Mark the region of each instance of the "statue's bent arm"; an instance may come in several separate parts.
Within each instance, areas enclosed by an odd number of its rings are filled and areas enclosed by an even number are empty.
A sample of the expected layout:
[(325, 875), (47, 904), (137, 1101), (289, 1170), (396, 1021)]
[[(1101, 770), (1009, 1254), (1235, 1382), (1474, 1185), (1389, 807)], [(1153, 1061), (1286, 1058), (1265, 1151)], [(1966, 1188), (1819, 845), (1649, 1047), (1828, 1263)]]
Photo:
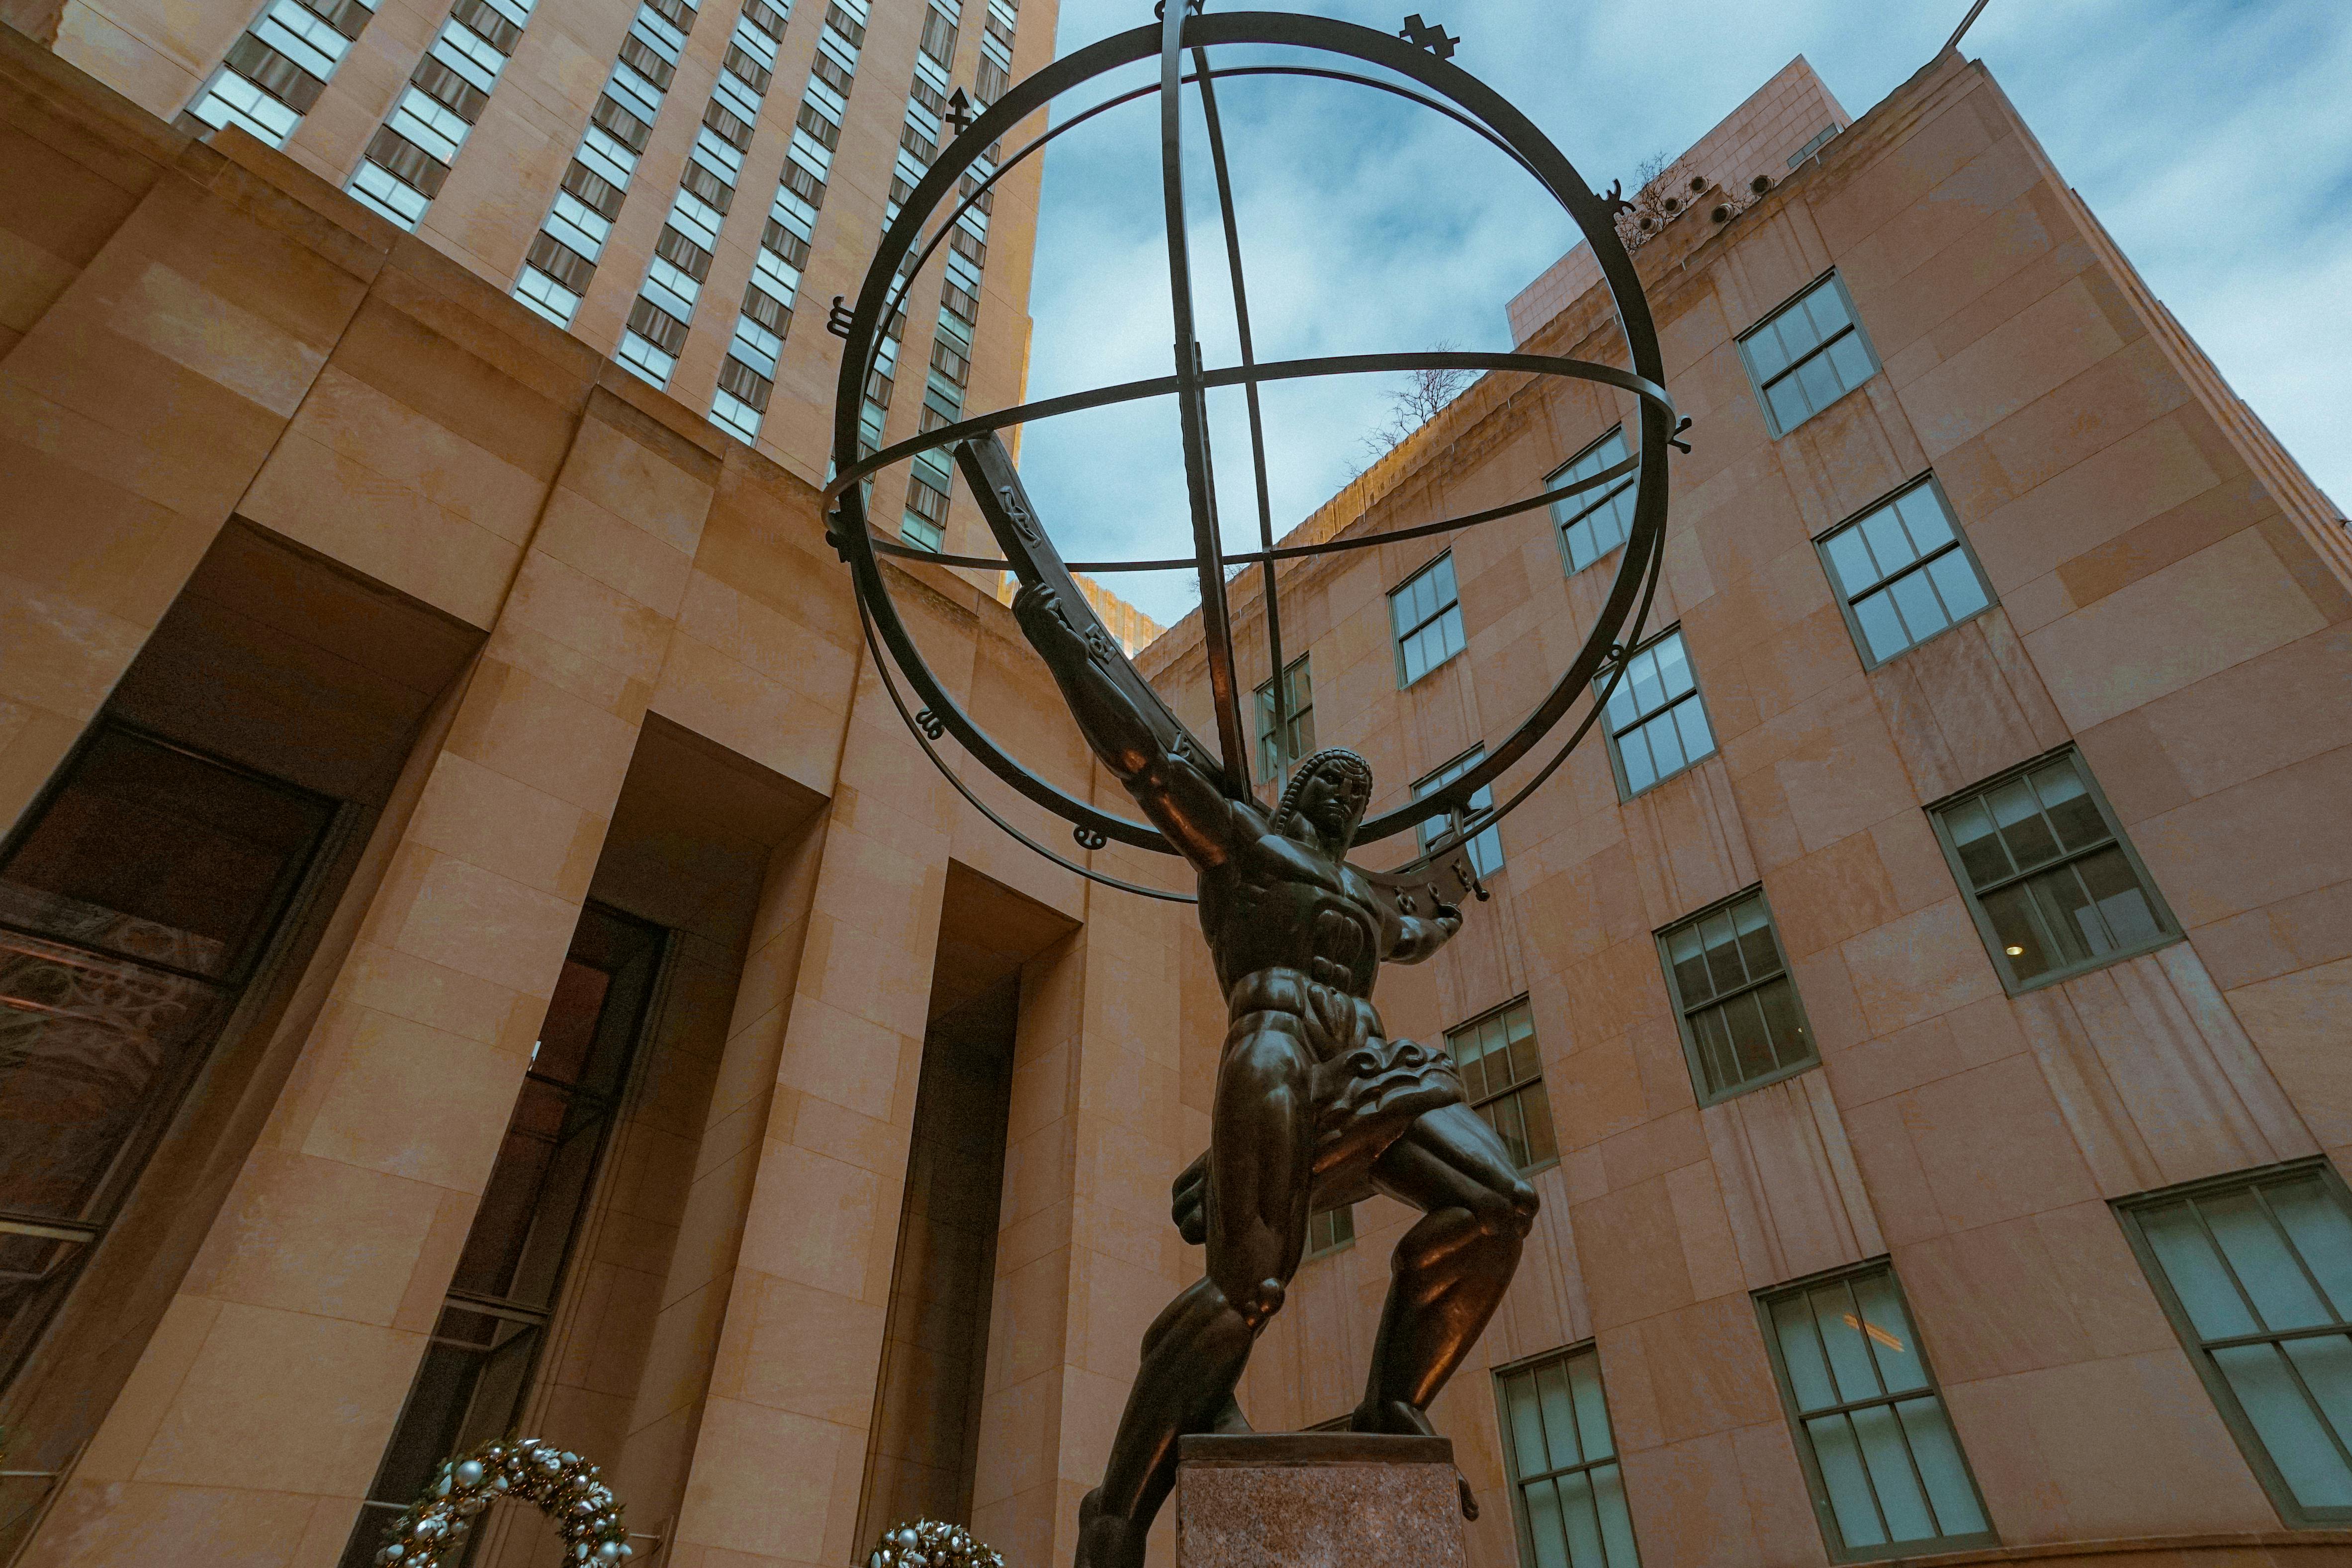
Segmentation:
[(1418, 963), (1431, 957), (1458, 933), (1464, 922), (1460, 910), (1453, 905), (1436, 902), (1428, 916), (1405, 913), (1384, 889), (1379, 889), (1372, 900), (1382, 917), (1381, 943), (1383, 961), (1406, 964)]
[(1129, 788), (1145, 813), (1187, 859), (1202, 869), (1225, 863), (1244, 831), (1233, 804), (1202, 770), (1165, 746), (1133, 702), (1097, 663), (1092, 650), (1061, 615), (1057, 596), (1049, 587), (1026, 586), (1015, 596), (1014, 610), (1025, 634), (1051, 671), (1091, 750)]

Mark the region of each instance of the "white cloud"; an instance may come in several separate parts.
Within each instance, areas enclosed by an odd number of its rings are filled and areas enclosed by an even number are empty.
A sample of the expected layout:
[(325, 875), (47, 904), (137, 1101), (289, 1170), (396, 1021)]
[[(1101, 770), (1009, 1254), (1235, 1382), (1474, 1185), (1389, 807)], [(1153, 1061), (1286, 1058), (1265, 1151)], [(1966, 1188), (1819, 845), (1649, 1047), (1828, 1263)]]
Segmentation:
[[(1965, 47), (1985, 59), (2053, 159), (2232, 384), (2333, 494), (2352, 494), (2352, 117), (2341, 112), (2341, 83), (2352, 75), (2352, 9), (2332, 0), (2184, 4), (2160, 15), (2129, 0), (1992, 0)], [(1256, 79), (1221, 87), (1258, 353), (1261, 359), (1456, 345), (1508, 348), (1503, 303), (1574, 242), (1573, 226), (1498, 153), (1427, 111), (1344, 84)], [(1528, 112), (1597, 187), (1630, 174), (1648, 155), (1684, 149), (1799, 52), (1807, 56), (1851, 112), (1861, 114), (1928, 59), (1967, 7), (1960, 0), (1901, 12), (1853, 0), (1790, 0), (1769, 9), (1723, 1), (1566, 7), (1551, 0), (1424, 0), (1416, 7), (1463, 37), (1455, 59)], [(1172, 339), (1157, 158), (1158, 107), (1149, 96), (1074, 132), (1048, 152), (1034, 293), (1033, 397), (1169, 372)], [(1033, 426), (1024, 437), (1024, 476), (1069, 556), (1163, 556), (1188, 552), (1189, 527), (1174, 406), (1163, 399)], [(1286, 531), (1345, 481), (1382, 408), (1382, 386), (1357, 377), (1271, 387), (1265, 393), (1274, 530)], [(1192, 264), (1201, 336), (1213, 363), (1234, 357), (1233, 311), (1198, 113), (1190, 116)], [(1212, 399), (1220, 513), (1234, 544), (1255, 539), (1257, 520), (1240, 395)], [(1062, 52), (1150, 19), (1139, 0), (1063, 0)], [(1113, 584), (1164, 619), (1193, 602), (1178, 577), (1163, 574)], [(1390, 32), (1407, 3), (1339, 1), (1310, 8)]]

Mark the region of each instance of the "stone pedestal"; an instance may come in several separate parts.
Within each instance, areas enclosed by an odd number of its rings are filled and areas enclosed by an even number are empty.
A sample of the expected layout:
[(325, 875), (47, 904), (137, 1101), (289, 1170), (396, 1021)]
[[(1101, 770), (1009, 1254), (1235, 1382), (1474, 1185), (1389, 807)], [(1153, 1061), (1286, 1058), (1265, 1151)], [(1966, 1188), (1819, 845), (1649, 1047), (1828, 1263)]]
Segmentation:
[(1200, 1436), (1181, 1438), (1177, 1487), (1178, 1568), (1462, 1568), (1466, 1559), (1451, 1439), (1331, 1433), (1280, 1435)]

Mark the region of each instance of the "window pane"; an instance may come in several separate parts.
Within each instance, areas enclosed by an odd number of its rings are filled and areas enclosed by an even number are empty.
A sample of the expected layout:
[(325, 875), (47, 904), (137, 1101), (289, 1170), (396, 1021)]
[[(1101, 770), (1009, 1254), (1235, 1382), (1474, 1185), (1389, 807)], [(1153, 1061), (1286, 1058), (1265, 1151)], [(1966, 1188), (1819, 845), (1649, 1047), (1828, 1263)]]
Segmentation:
[(1704, 942), (1708, 970), (1713, 991), (1719, 992), (1734, 989), (1745, 984), (1749, 977), (1741, 959), (1740, 949), (1729, 910), (1720, 910), (1700, 921), (1696, 928)]
[(1652, 651), (1656, 660), (1659, 679), (1666, 697), (1671, 699), (1695, 689), (1696, 682), (1688, 663), (1684, 640), (1679, 632), (1659, 640)]
[(1678, 740), (1685, 758), (1690, 762), (1696, 762), (1712, 753), (1714, 747), (1701, 702), (1694, 697), (1675, 706), (1672, 712)]
[(1812, 1442), (1818, 1466), (1843, 1541), (1851, 1549), (1885, 1544), (1886, 1541), (1853, 1429), (1844, 1415), (1809, 1419), (1805, 1430)]
[(1945, 821), (1962, 865), (1975, 887), (1979, 888), (2008, 876), (2013, 868), (1996, 832), (1991, 817), (1981, 799), (1972, 799), (1948, 812)]
[(1927, 569), (1943, 600), (1950, 619), (1957, 622), (1979, 612), (1990, 603), (1989, 598), (1965, 552), (1955, 549), (1937, 558)]
[(1532, 1036), (1528, 1035), (1512, 1042), (1507, 1049), (1513, 1082), (1529, 1082), (1538, 1076), (1540, 1070), (1537, 1047)]
[(1768, 324), (1751, 335), (1745, 343), (1759, 379), (1769, 379), (1785, 368), (1790, 359), (1789, 350), (1782, 344), (1776, 324)]
[(2103, 841), (2111, 837), (2095, 802), (2091, 799), (2072, 758), (2066, 758), (2032, 773), (2030, 781), (2060, 841), (2067, 849), (2079, 849)]
[(1621, 739), (1619, 749), (1629, 795), (1637, 795), (1657, 780), (1658, 771), (1653, 762), (1644, 731), (1645, 726), (1630, 731)]
[(1822, 353), (1805, 362), (1793, 373), (1792, 379), (1801, 383), (1811, 410), (1818, 411), (1836, 400), (1843, 389), (1830, 356)]
[(1801, 1293), (1772, 1301), (1770, 1311), (1787, 1376), (1801, 1410), (1816, 1410), (1841, 1403), (1832, 1384), (1816, 1331), (1809, 1297)]
[(1535, 1374), (1548, 1441), (1548, 1461), (1544, 1468), (1558, 1469), (1583, 1463), (1586, 1457), (1580, 1447), (1567, 1367), (1556, 1360), (1538, 1368)]
[(1558, 1479), (1561, 1516), (1568, 1538), (1570, 1561), (1579, 1568), (1604, 1568), (1607, 1555), (1600, 1534), (1598, 1510), (1589, 1474), (1578, 1473)]
[(1853, 610), (1873, 658), (1883, 661), (1910, 647), (1910, 638), (1896, 613), (1892, 598), (1886, 592), (1881, 591), (1854, 604)]
[(2352, 1219), (2331, 1199), (2320, 1178), (2313, 1174), (2289, 1182), (2266, 1184), (2262, 1191), (2302, 1258), (2329, 1296), (2336, 1321), (2352, 1321)]
[(1512, 1373), (1502, 1378), (1503, 1394), (1510, 1427), (1513, 1462), (1518, 1477), (1542, 1473), (1549, 1468), (1548, 1450), (1533, 1372)]
[(1889, 1393), (1928, 1388), (1929, 1381), (1916, 1352), (1915, 1337), (1889, 1277), (1882, 1274), (1858, 1279), (1853, 1286), (1862, 1317), (1862, 1326), (1880, 1377)]
[(2014, 978), (2021, 984), (2058, 966), (2064, 959), (2043, 936), (2043, 926), (2034, 912), (2030, 889), (2020, 884), (1984, 897), (1982, 906)]
[(1619, 1465), (1612, 1463), (1595, 1468), (1591, 1473), (1596, 1494), (1602, 1533), (1608, 1554), (1608, 1568), (1638, 1568), (1638, 1560)]
[(1669, 932), (1666, 938), (1667, 952), (1678, 994), (1685, 1008), (1702, 1004), (1715, 994), (1705, 959), (1705, 947), (1696, 924), (1686, 924)]
[(1494, 1101), (1486, 1109), (1492, 1113), (1490, 1121), (1517, 1167), (1524, 1169), (1533, 1163), (1526, 1133), (1521, 1095), (1514, 1093)]
[(1776, 1063), (1771, 1043), (1756, 994), (1750, 993), (1735, 998), (1722, 1007), (1738, 1068), (1738, 1081), (1747, 1081), (1773, 1072)]
[(2139, 1211), (2140, 1226), (2198, 1335), (2210, 1341), (2256, 1332), (2258, 1327), (2188, 1201), (2184, 1200)]
[(2162, 931), (2132, 868), (2120, 848), (2109, 847), (2074, 864), (2106, 929), (2118, 946), (2129, 946), (2154, 940)]
[(1911, 563), (1916, 555), (1893, 507), (1883, 508), (1862, 520), (1856, 530), (1866, 539), (1880, 578), (1889, 576)]
[(1913, 571), (1890, 584), (1889, 594), (1903, 619), (1912, 642), (1922, 641), (1943, 629), (1948, 623), (1925, 571)]
[(1825, 357), (1831, 362), (1843, 388), (1850, 389), (1860, 385), (1869, 379), (1872, 373), (1870, 356), (1859, 335), (1851, 332), (1832, 344)]
[(1718, 1091), (1733, 1087), (1741, 1081), (1728, 1030), (1720, 1008), (1711, 1008), (1693, 1017), (1692, 1024), (1710, 1090)]
[(2288, 1361), (2274, 1343), (2223, 1348), (2211, 1352), (2269, 1454), (2298, 1501), (2308, 1508), (2352, 1508), (2352, 1476), (2330, 1435), (2292, 1376)]
[(2265, 1329), (2274, 1331), (2321, 1326), (2333, 1321), (2333, 1314), (2316, 1294), (2276, 1226), (2250, 1188), (2199, 1199), (2196, 1204), (2244, 1293), (2251, 1298)]
[(1768, 401), (1779, 427), (1785, 432), (1801, 423), (1811, 413), (1796, 374), (1790, 374), (1772, 385), (1767, 392)]
[(1537, 1568), (1570, 1568), (1566, 1531), (1562, 1519), (1557, 1488), (1554, 1482), (1546, 1480), (1526, 1486), (1523, 1490)]
[(1792, 984), (1784, 977), (1767, 984), (1756, 993), (1773, 1042), (1774, 1054), (1779, 1066), (1785, 1068), (1813, 1059), (1816, 1054), (1807, 1027), (1798, 1006)]
[(1891, 1406), (1881, 1405), (1852, 1412), (1853, 1426), (1889, 1537), (1898, 1542), (1933, 1537), (1937, 1532), (1924, 1493), (1914, 1472), (1899, 1419)]
[(1824, 551), (1831, 562), (1840, 587), (1849, 596), (1872, 586), (1881, 576), (1871, 558), (1859, 527), (1850, 527), (1824, 541)]
[(1949, 1420), (1938, 1397), (1905, 1400), (1895, 1406), (1910, 1444), (1912, 1456), (1926, 1487), (1942, 1534), (1952, 1535), (1983, 1532), (1989, 1528), (1968, 1477)]
[(1518, 1092), (1528, 1148), (1528, 1156), (1523, 1168), (1530, 1168), (1558, 1159), (1556, 1137), (1549, 1107), (1548, 1091), (1539, 1080), (1529, 1084)]
[(1569, 1364), (1574, 1406), (1579, 1426), (1581, 1447), (1589, 1458), (1597, 1459), (1612, 1457), (1615, 1452), (1601, 1381), (1597, 1354), (1586, 1354), (1573, 1358)]
[(2339, 1443), (2352, 1433), (2352, 1340), (2340, 1336), (2294, 1338), (2282, 1344)]
[[(1810, 317), (1816, 340), (1827, 340), (1852, 323), (1852, 318), (1846, 308), (1843, 295), (1833, 282), (1825, 281), (1807, 296), (1803, 303), (1804, 313)], [(1789, 314), (1793, 317), (1798, 313), (1792, 310)]]
[(2076, 963), (2112, 950), (2114, 946), (2074, 867), (2065, 866), (2036, 877), (2026, 883), (2043, 928), (2054, 944), (2061, 963)]
[(2019, 869), (2028, 869), (2056, 856), (2061, 851), (2058, 842), (2040, 813), (2034, 793), (2023, 779), (2011, 779), (1988, 792), (1984, 798), (2009, 853)]
[(1905, 492), (1894, 504), (1902, 518), (1914, 546), (1922, 555), (1929, 553), (1954, 539), (1951, 524), (1932, 486), (1922, 483)]
[(1654, 766), (1658, 776), (1662, 777), (1679, 771), (1687, 764), (1688, 760), (1681, 745), (1679, 733), (1670, 711), (1647, 721), (1640, 732), (1649, 744)]
[(1660, 668), (1660, 649), (1654, 647), (1636, 652), (1629, 660), (1626, 686), (1630, 692), (1636, 712), (1645, 715), (1655, 712), (1663, 707), (1668, 694), (1661, 681)]
[(1884, 1393), (1872, 1361), (1859, 1315), (1847, 1286), (1842, 1282), (1811, 1290), (1813, 1315), (1826, 1350), (1841, 1403), (1873, 1398)]
[(1750, 897), (1733, 906), (1729, 913), (1748, 976), (1752, 979), (1774, 973), (1781, 967), (1769, 917), (1760, 897)]

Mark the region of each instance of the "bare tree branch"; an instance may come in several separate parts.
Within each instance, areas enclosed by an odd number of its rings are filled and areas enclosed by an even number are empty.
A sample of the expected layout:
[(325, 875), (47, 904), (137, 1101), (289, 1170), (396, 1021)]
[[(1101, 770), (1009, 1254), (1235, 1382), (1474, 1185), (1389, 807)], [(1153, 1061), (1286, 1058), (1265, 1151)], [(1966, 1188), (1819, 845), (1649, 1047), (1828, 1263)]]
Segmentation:
[[(1473, 370), (1424, 368), (1403, 373), (1402, 384), (1388, 393), (1389, 411), (1382, 422), (1360, 440), (1365, 458), (1353, 471), (1359, 476), (1433, 418), (1477, 378)], [(1457, 346), (1449, 341), (1437, 343), (1433, 352), (1451, 352)]]

